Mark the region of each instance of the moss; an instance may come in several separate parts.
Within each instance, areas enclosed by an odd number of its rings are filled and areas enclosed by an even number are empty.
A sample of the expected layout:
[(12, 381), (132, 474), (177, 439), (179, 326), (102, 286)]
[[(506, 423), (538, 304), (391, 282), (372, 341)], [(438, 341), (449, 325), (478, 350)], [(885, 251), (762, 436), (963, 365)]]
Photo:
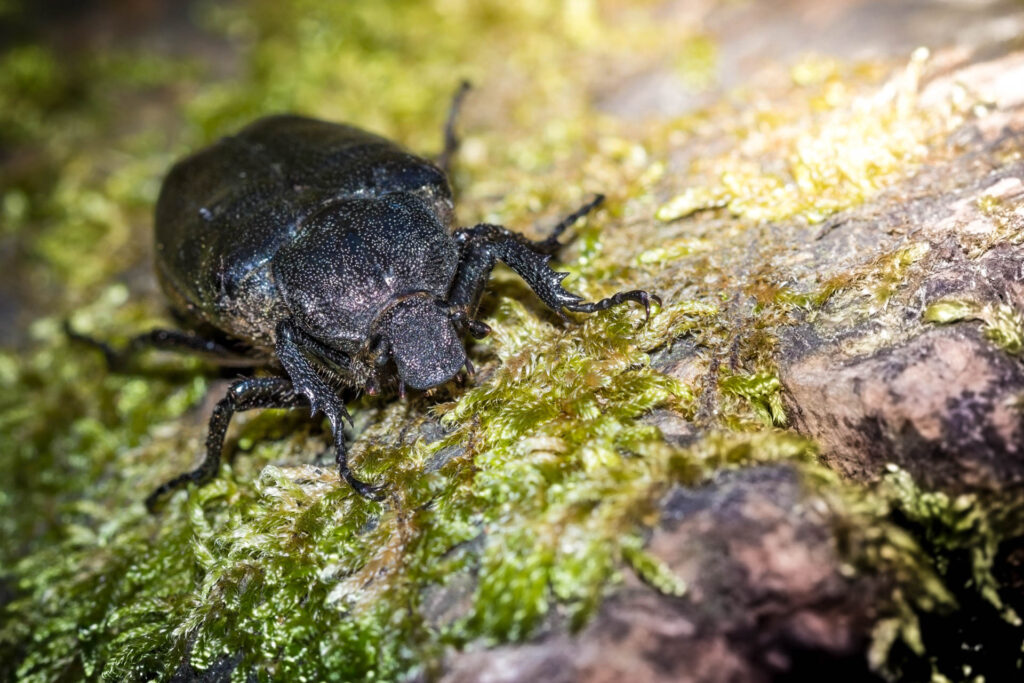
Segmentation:
[(978, 209), (992, 224), (992, 230), (976, 235), (965, 235), (961, 238), (967, 249), (968, 255), (973, 258), (979, 257), (993, 247), (999, 244), (1020, 244), (1024, 239), (1024, 228), (1013, 202), (1006, 202), (1001, 198), (985, 192), (977, 200)]
[[(823, 310), (832, 323), (857, 323), (882, 315), (888, 310), (890, 301), (898, 294), (905, 295), (909, 283), (917, 276), (927, 271), (935, 259), (929, 242), (919, 241), (882, 253), (859, 265), (842, 271), (828, 278), (808, 293), (797, 292), (785, 287), (774, 293), (772, 303), (783, 308), (799, 307), (811, 312), (812, 316)], [(868, 352), (872, 346), (877, 347), (890, 341), (883, 335), (873, 339), (870, 335), (858, 341), (862, 352)]]
[(695, 90), (703, 90), (714, 84), (718, 58), (718, 46), (712, 37), (698, 34), (691, 36), (683, 41), (676, 58), (676, 69), (687, 86)]
[[(238, 72), (219, 77), (214, 66), (141, 51), (96, 53), (68, 60), (38, 44), (10, 50), (0, 58), (1, 128), (34, 163), (4, 170), (3, 229), (24, 259), (13, 277), (31, 284), (32, 321), (22, 349), (0, 354), (2, 577), (15, 593), (0, 629), (0, 673), (25, 680), (168, 678), (186, 658), (198, 671), (232, 661), (240, 678), (382, 680), (436, 672), (446, 647), (523, 640), (557, 617), (580, 627), (629, 566), (662, 592), (678, 596), (686, 587), (645, 553), (638, 538), (656, 521), (658, 496), (673, 484), (696, 485), (720, 469), (773, 460), (796, 464), (813, 485), (836, 496), (856, 571), (898, 571), (905, 609), (879, 629), (877, 666), (901, 639), (922, 656), (929, 640), (913, 631), (917, 614), (953, 608), (940, 566), (889, 518), (904, 507), (929, 524), (928, 544), (957, 550), (969, 541), (954, 504), (843, 483), (817, 463), (815, 445), (787, 430), (773, 358), (775, 330), (794, 308), (820, 306), (834, 291), (860, 283), (873, 306), (885, 306), (919, 252), (900, 252), (810, 298), (742, 259), (762, 220), (814, 221), (856, 203), (913, 169), (927, 155), (926, 143), (957, 120), (955, 111), (925, 108), (915, 97), (922, 59), (879, 87), (877, 66), (865, 68), (809, 59), (794, 72), (794, 90), (771, 107), (725, 107), (650, 126), (641, 136), (594, 110), (592, 86), (611, 67), (638, 66), (636, 46), (668, 51), (676, 38), (630, 3), (493, 2), (281, 3), (260, 0), (246, 5), (200, 4), (200, 22), (238, 57)], [(68, 344), (59, 331), (65, 314), (83, 331), (116, 340), (161, 322), (159, 298), (134, 285), (145, 266), (149, 213), (162, 174), (173, 158), (266, 112), (286, 109), (355, 122), (424, 150), (434, 149), (449, 93), (462, 76), (480, 82), (487, 96), (470, 101), (457, 180), (462, 221), (490, 220), (530, 232), (599, 190), (610, 193), (606, 207), (573, 230), (577, 238), (565, 255), (566, 286), (593, 299), (627, 287), (649, 288), (664, 297), (647, 322), (637, 309), (617, 308), (562, 326), (507, 271), (497, 270), (485, 318), (494, 334), (470, 350), (481, 379), (467, 387), (446, 387), (427, 398), (355, 401), (352, 458), (362, 476), (389, 483), (388, 498), (380, 504), (353, 497), (330, 468), (307, 464), (330, 447), (322, 426), (280, 411), (240, 417), (219, 479), (202, 489), (177, 494), (158, 518), (140, 507), (145, 492), (195, 461), (205, 432), (200, 405), (216, 376), (200, 363), (155, 355), (142, 360), (145, 376), (108, 375), (97, 355)], [(684, 382), (652, 369), (651, 358), (685, 338), (716, 371), (710, 383)], [(716, 119), (725, 120), (739, 157), (712, 157), (682, 172), (667, 160), (694, 135), (717, 138)], [(655, 408), (669, 409), (707, 430), (689, 447), (674, 445), (642, 417)], [(448, 587), (469, 576), (465, 611), (441, 621), (426, 602), (428, 589)], [(170, 103), (141, 131), (124, 125), (118, 109), (141, 92)], [(715, 46), (699, 36), (688, 44), (689, 85), (705, 87), (713, 69)], [(868, 141), (874, 162), (854, 153)], [(975, 567), (985, 578), (987, 554)]]
[[(899, 680), (930, 675), (935, 679), (975, 674), (983, 678), (1020, 667), (1014, 655), (999, 649), (999, 643), (1019, 643), (1020, 616), (1003, 600), (1008, 594), (995, 577), (994, 565), (1002, 544), (1024, 532), (1019, 501), (983, 500), (972, 494), (951, 495), (920, 489), (907, 472), (890, 464), (876, 495), (888, 509), (888, 518), (898, 520), (903, 533), (913, 533), (913, 541), (903, 542), (906, 549), (916, 546), (920, 549), (891, 555), (918, 558), (909, 568), (918, 578), (904, 585), (917, 585), (917, 592), (900, 591), (896, 605), (903, 605), (896, 614), (880, 621), (876, 627), (872, 655), (876, 668)], [(928, 665), (922, 666), (922, 656)]]
[(700, 175), (715, 176), (715, 182), (690, 187), (660, 207), (655, 215), (662, 221), (675, 220), (701, 210), (724, 207), (734, 216), (751, 221), (779, 221), (797, 217), (812, 223), (822, 221), (833, 213), (855, 205), (900, 178), (927, 157), (927, 144), (953, 129), (964, 117), (953, 103), (944, 111), (918, 105), (918, 88), (929, 54), (923, 49), (915, 52), (905, 70), (872, 94), (859, 96), (848, 88), (845, 74), (829, 59), (816, 66), (811, 59), (794, 66), (793, 78), (797, 86), (807, 88), (809, 97), (801, 103), (808, 109), (795, 113), (778, 108), (755, 112), (741, 120), (746, 127), (732, 132), (739, 142), (720, 158), (700, 160)]
[(746, 399), (758, 417), (764, 424), (785, 427), (788, 421), (782, 402), (781, 391), (782, 387), (779, 379), (775, 373), (765, 371), (749, 375), (736, 375), (720, 378), (719, 386), (723, 394), (739, 397)]
[(685, 595), (687, 591), (687, 584), (682, 578), (678, 576), (658, 558), (644, 550), (642, 539), (636, 536), (629, 539), (623, 546), (623, 554), (624, 558), (631, 568), (647, 583), (663, 594), (678, 597)]
[(847, 563), (850, 577), (882, 574), (890, 577), (892, 590), (876, 622), (868, 655), (872, 668), (890, 680), (926, 680), (945, 675), (958, 681), (965, 670), (999, 675), (1018, 666), (1015, 643), (1020, 644), (1019, 616), (1003, 599), (1012, 594), (994, 578), (994, 561), (1002, 544), (1018, 536), (1024, 528), (1018, 501), (983, 500), (972, 494), (953, 496), (920, 488), (907, 472), (893, 465), (888, 466), (879, 486), (869, 489), (851, 487), (830, 470), (811, 460), (800, 465), (807, 486), (821, 496), (832, 510), (837, 549)]
[(1005, 606), (999, 595), (997, 582), (992, 572), (1001, 535), (992, 525), (992, 518), (975, 495), (964, 494), (952, 496), (939, 492), (921, 490), (907, 472), (894, 466), (889, 466), (881, 493), (892, 501), (913, 523), (921, 526), (925, 543), (935, 551), (932, 555), (936, 567), (943, 573), (948, 573), (952, 553), (965, 549), (969, 554), (971, 582), (974, 590), (1003, 613), (1009, 623), (1020, 624), (1020, 619), (1011, 608)]
[(974, 301), (954, 299), (943, 299), (929, 304), (923, 314), (923, 319), (928, 322), (947, 324), (967, 320), (979, 320), (983, 322), (982, 331), (984, 336), (996, 346), (1011, 355), (1020, 355), (1024, 350), (1024, 314), (1010, 305), (1003, 303), (994, 303), (980, 304)]

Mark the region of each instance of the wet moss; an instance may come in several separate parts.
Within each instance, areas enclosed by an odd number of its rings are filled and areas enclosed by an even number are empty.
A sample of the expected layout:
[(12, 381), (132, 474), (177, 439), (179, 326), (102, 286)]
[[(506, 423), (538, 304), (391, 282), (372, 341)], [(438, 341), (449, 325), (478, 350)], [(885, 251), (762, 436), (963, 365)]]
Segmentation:
[[(816, 462), (815, 445), (787, 430), (773, 358), (775, 330), (793, 309), (819, 306), (840, 288), (861, 285), (872, 306), (883, 306), (920, 253), (906, 251), (807, 296), (742, 257), (762, 221), (812, 222), (858, 202), (909, 172), (926, 156), (932, 136), (956, 123), (955, 111), (925, 108), (915, 98), (923, 57), (879, 87), (877, 72), (809, 58), (794, 73), (794, 89), (768, 109), (734, 107), (727, 116), (740, 156), (711, 157), (688, 171), (671, 166), (672, 149), (702, 134), (713, 113), (701, 112), (652, 126), (641, 136), (594, 109), (591, 88), (610, 63), (632, 65), (636, 46), (667, 47), (673, 39), (632, 3), (466, 2), (278, 3), (260, 0), (244, 7), (212, 3), (197, 10), (203, 26), (237, 57), (237, 72), (220, 77), (212, 65), (143, 51), (84, 55), (69, 72), (62, 57), (43, 46), (20, 47), (2, 55), (1, 126), (34, 163), (4, 168), (3, 229), (26, 257), (15, 275), (34, 285), (27, 299), (34, 317), (20, 349), (0, 354), (2, 578), (14, 589), (0, 631), (0, 673), (25, 680), (169, 678), (185, 660), (197, 671), (234, 661), (238, 678), (382, 680), (436, 672), (446, 647), (477, 642), (522, 641), (556, 618), (582, 626), (629, 566), (666, 594), (680, 595), (686, 587), (644, 553), (640, 537), (657, 519), (657, 500), (670, 485), (697, 485), (719, 469), (775, 461), (791, 462), (837, 501), (853, 571), (897, 573), (902, 611), (879, 625), (874, 664), (882, 669), (898, 641), (925, 658), (928, 641), (916, 626), (919, 613), (956, 609), (936, 548), (963, 550), (972, 542), (959, 503), (928, 498), (901, 478), (895, 493), (845, 483)], [(322, 426), (279, 412), (239, 417), (233, 445), (240, 451), (205, 488), (177, 494), (158, 518), (142, 511), (143, 494), (195, 460), (204, 436), (202, 397), (218, 383), (212, 369), (196, 362), (149, 356), (139, 377), (108, 374), (99, 357), (64, 340), (59, 321), (68, 314), (82, 331), (117, 340), (162, 322), (159, 297), (137, 281), (146, 261), (149, 213), (162, 173), (174, 158), (264, 113), (286, 109), (355, 122), (424, 150), (435, 148), (448, 94), (463, 76), (476, 80), (485, 94), (469, 104), (459, 169), (461, 219), (495, 221), (529, 232), (599, 190), (610, 194), (605, 208), (574, 229), (577, 239), (565, 255), (566, 286), (591, 298), (638, 286), (663, 295), (649, 321), (636, 309), (616, 308), (563, 327), (509, 273), (498, 270), (485, 316), (494, 333), (470, 351), (481, 373), (475, 383), (405, 400), (355, 399), (352, 459), (364, 477), (390, 483), (385, 502), (355, 498), (330, 469), (308, 463), (330, 447)], [(653, 369), (651, 357), (687, 339), (718, 369), (711, 382), (683, 381)], [(688, 447), (672, 444), (641, 418), (656, 408), (667, 409), (707, 430)], [(469, 575), (465, 609), (445, 621), (434, 617), (425, 595)], [(125, 123), (117, 108), (140, 91), (169, 102), (142, 131)], [(706, 86), (716, 50), (693, 29), (685, 75), (692, 86)], [(977, 586), (994, 606), (989, 556), (972, 559)], [(916, 539), (891, 522), (896, 510), (928, 530)], [(855, 152), (870, 141), (873, 163)]]

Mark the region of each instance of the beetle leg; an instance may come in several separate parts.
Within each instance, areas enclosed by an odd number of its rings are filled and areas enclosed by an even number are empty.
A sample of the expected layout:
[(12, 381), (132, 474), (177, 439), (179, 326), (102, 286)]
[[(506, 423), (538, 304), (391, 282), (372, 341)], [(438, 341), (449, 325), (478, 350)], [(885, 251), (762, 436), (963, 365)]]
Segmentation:
[(460, 84), (452, 98), (444, 129), (443, 138), (444, 143), (443, 149), (436, 162), (447, 177), (450, 173), (451, 160), (459, 146), (460, 142), (455, 132), (455, 128), (462, 102), (466, 94), (471, 87), (470, 83), (464, 80)]
[(295, 393), (308, 399), (313, 415), (322, 410), (330, 422), (334, 438), (339, 475), (361, 496), (379, 501), (381, 487), (371, 485), (356, 478), (349, 467), (347, 460), (347, 450), (344, 439), (343, 419), (352, 420), (338, 394), (328, 386), (318, 374), (306, 355), (307, 349), (315, 355), (323, 347), (287, 320), (278, 325), (276, 332), (276, 353), (282, 365), (292, 381)]
[(164, 496), (190, 483), (202, 486), (216, 475), (219, 468), (225, 435), (232, 416), (236, 412), (260, 408), (284, 408), (302, 406), (305, 400), (296, 395), (289, 380), (276, 377), (245, 378), (232, 385), (225, 396), (217, 404), (209, 421), (205, 458), (196, 469), (177, 476), (161, 485), (148, 496), (144, 504), (153, 513)]
[(644, 306), (645, 312), (645, 319), (649, 318), (651, 300), (661, 306), (661, 298), (642, 290), (631, 290), (629, 291), (619, 292), (611, 296), (596, 302), (583, 302), (565, 306), (569, 311), (589, 313), (603, 310), (628, 301), (634, 301)]
[(160, 350), (197, 354), (222, 366), (247, 367), (260, 364), (260, 360), (228, 348), (217, 342), (192, 334), (176, 330), (156, 329), (133, 337), (123, 349), (116, 349), (104, 342), (78, 332), (73, 329), (68, 321), (64, 321), (64, 332), (70, 339), (90, 346), (101, 351), (104, 355), (108, 368), (114, 372), (122, 372), (127, 369), (132, 359), (139, 353), (149, 348)]
[(504, 262), (520, 275), (546, 305), (564, 318), (563, 309), (581, 312), (591, 312), (605, 309), (626, 301), (635, 301), (642, 304), (649, 313), (649, 302), (658, 298), (640, 290), (622, 292), (597, 302), (585, 302), (583, 298), (564, 289), (560, 284), (568, 274), (552, 270), (549, 265), (552, 255), (539, 252), (538, 245), (519, 234), (497, 225), (482, 224), (470, 229), (457, 231), (454, 236), (462, 245), (462, 259), (449, 295), (449, 303), (454, 306), (466, 306), (470, 312), (476, 310), (491, 271), (498, 260)]
[(597, 194), (593, 199), (582, 206), (574, 212), (565, 217), (553, 228), (551, 233), (545, 240), (535, 243), (538, 250), (544, 253), (554, 254), (563, 246), (558, 240), (565, 230), (596, 209), (604, 202), (605, 196), (602, 194)]
[(285, 371), (292, 380), (296, 393), (306, 397), (310, 404), (311, 416), (322, 412), (331, 423), (332, 432), (336, 434), (343, 431), (343, 420), (347, 419), (351, 424), (351, 418), (337, 393), (319, 375), (306, 354), (310, 341), (307, 335), (299, 330), (289, 321), (283, 321), (277, 326), (275, 352)]
[(340, 477), (351, 486), (354, 491), (362, 497), (377, 501), (382, 500), (384, 485), (372, 485), (355, 477), (348, 464), (346, 448), (343, 433), (335, 433), (336, 461)]

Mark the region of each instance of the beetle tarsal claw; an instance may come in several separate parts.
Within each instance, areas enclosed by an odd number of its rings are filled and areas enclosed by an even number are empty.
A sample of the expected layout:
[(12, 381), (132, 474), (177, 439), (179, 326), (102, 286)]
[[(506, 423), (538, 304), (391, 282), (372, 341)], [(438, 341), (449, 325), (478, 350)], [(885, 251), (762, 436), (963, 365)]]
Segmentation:
[(353, 475), (349, 474), (345, 480), (357, 494), (364, 498), (377, 502), (384, 501), (386, 488), (385, 484), (374, 485), (360, 480)]
[(650, 316), (650, 304), (651, 300), (650, 296), (647, 292), (643, 292), (640, 297), (640, 301), (644, 307), (645, 313), (645, 323), (649, 320)]
[(644, 293), (648, 296), (644, 302), (645, 310), (645, 323), (649, 321), (650, 317), (650, 303), (653, 301), (660, 309), (662, 306), (662, 300), (658, 295), (654, 294)]
[(353, 420), (344, 404), (334, 397), (320, 397), (316, 392), (309, 388), (303, 388), (297, 387), (297, 392), (308, 400), (311, 418), (315, 419), (319, 415), (325, 415), (330, 422), (333, 431), (342, 430), (344, 421), (348, 421), (353, 426)]
[(652, 301), (660, 307), (662, 302), (659, 296), (648, 293), (647, 291), (638, 290), (630, 293), (630, 299), (639, 303), (644, 306), (645, 314), (644, 322), (645, 324), (650, 320), (651, 310), (651, 303)]
[(470, 320), (467, 324), (470, 334), (477, 339), (483, 339), (492, 332), (491, 328), (486, 324), (480, 321), (474, 320)]

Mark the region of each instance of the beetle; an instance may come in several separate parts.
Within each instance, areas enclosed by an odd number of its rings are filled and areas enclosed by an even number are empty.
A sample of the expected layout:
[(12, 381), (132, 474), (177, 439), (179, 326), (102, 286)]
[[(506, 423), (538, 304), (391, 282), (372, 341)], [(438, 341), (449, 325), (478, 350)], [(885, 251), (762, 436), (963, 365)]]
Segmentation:
[(226, 366), (267, 367), (270, 376), (245, 377), (232, 384), (210, 416), (203, 463), (159, 486), (145, 501), (151, 511), (168, 494), (190, 483), (203, 485), (217, 474), (228, 423), (235, 412), (261, 408), (308, 407), (313, 416), (323, 412), (331, 427), (339, 475), (361, 496), (380, 500), (382, 488), (357, 479), (348, 463), (342, 420), (351, 420), (341, 395), (352, 388), (370, 393), (429, 389), (447, 382), (463, 369), (473, 373), (462, 339), (465, 333), (482, 339), (490, 328), (474, 318), (492, 268), (501, 260), (520, 275), (545, 304), (566, 318), (564, 311), (595, 312), (629, 301), (641, 303), (649, 315), (653, 295), (641, 290), (624, 291), (591, 303), (560, 286), (566, 275), (548, 266), (564, 230), (602, 203), (601, 195), (558, 223), (548, 238), (536, 242), (496, 224), (455, 228), (453, 194), (447, 178), (451, 158), (458, 145), (453, 123), (468, 85), (464, 83), (453, 100), (444, 132), (444, 149), (437, 164), (412, 154), (394, 142), (351, 126), (292, 115), (266, 116), (175, 164), (164, 179), (155, 209), (155, 264), (157, 277), (175, 315), (189, 331), (158, 329), (135, 337), (119, 350), (68, 328), (68, 335), (102, 350), (111, 368), (123, 368), (129, 356), (148, 347), (197, 353)]

